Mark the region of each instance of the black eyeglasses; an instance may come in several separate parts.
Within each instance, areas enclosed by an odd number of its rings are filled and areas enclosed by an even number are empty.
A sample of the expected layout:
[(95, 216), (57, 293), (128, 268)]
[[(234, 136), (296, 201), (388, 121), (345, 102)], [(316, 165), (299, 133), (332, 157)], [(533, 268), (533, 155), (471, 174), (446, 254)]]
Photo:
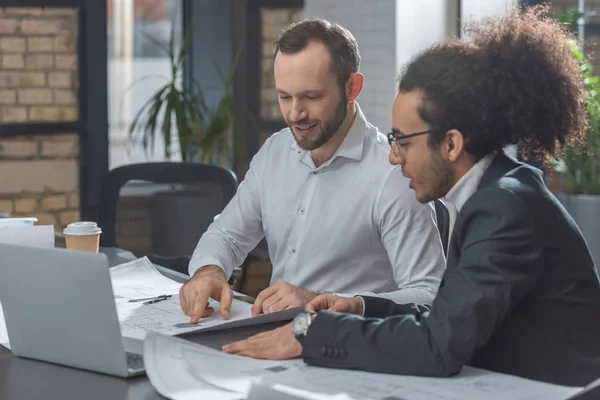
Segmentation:
[(389, 145), (393, 147), (393, 143), (399, 140), (409, 139), (410, 138), (418, 136), (435, 132), (435, 130), (425, 130), (427, 131), (423, 131), (409, 134), (402, 134), (402, 133), (398, 131), (394, 131), (387, 134)]

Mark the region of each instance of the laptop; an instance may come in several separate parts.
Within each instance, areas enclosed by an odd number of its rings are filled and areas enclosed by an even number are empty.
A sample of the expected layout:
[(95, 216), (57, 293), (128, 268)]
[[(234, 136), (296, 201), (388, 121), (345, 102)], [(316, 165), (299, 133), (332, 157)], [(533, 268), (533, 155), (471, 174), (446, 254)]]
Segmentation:
[(109, 264), (106, 255), (61, 249), (28, 247), (0, 243), (0, 296), (12, 352), (19, 356), (116, 376), (129, 377), (144, 374), (144, 368), (142, 354), (126, 351), (120, 328), (109, 272)]

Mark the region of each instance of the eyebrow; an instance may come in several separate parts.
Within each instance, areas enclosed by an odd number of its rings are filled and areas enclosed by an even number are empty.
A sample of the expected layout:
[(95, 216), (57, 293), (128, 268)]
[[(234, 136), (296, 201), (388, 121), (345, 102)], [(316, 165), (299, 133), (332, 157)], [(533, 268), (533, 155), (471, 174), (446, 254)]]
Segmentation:
[[(314, 89), (316, 90), (306, 90), (298, 93), (297, 96), (310, 95), (322, 95), (323, 93), (323, 91), (322, 90), (318, 90)], [(276, 90), (279, 94), (283, 94), (288, 95), (290, 94), (285, 91), (280, 89), (276, 89)]]
[(404, 135), (406, 134), (401, 131), (395, 128), (392, 128), (392, 133), (395, 135), (402, 136), (406, 136)]

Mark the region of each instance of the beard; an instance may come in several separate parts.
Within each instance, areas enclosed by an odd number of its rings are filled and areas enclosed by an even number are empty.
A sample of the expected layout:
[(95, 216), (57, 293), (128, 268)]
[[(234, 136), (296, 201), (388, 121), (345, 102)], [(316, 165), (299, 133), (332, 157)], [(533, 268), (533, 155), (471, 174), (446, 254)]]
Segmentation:
[[(342, 93), (341, 101), (339, 102), (334, 115), (323, 123), (322, 121), (317, 119), (313, 120), (305, 119), (297, 121), (292, 121), (286, 120), (294, 138), (301, 149), (310, 151), (318, 149), (327, 143), (337, 132), (347, 115), (348, 110), (347, 103), (348, 105), (346, 94)], [(316, 124), (318, 131), (316, 138), (312, 139), (300, 136), (295, 134), (293, 126), (295, 124), (307, 126)]]
[(422, 179), (419, 185), (421, 188), (426, 189), (421, 193), (417, 193), (417, 200), (421, 203), (426, 203), (445, 196), (453, 186), (453, 176), (448, 161), (444, 160), (437, 150), (431, 151), (431, 162), (429, 171), (425, 174), (426, 178)]

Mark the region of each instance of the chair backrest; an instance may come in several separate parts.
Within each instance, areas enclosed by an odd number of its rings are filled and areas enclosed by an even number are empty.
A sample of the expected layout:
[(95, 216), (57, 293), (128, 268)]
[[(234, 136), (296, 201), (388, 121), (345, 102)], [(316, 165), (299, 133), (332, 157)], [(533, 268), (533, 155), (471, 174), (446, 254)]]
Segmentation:
[(195, 163), (163, 162), (126, 165), (110, 171), (103, 183), (99, 201), (98, 224), (102, 229), (100, 246), (117, 246), (133, 252), (137, 255), (148, 255), (152, 254), (164, 257), (190, 257), (200, 237), (213, 220), (214, 216), (220, 213), (237, 191), (237, 178), (231, 170), (218, 166)]
[(435, 209), (437, 220), (437, 225), (443, 246), (444, 254), (447, 255), (450, 230), (450, 218), (448, 209), (443, 201), (437, 198), (434, 202)]

